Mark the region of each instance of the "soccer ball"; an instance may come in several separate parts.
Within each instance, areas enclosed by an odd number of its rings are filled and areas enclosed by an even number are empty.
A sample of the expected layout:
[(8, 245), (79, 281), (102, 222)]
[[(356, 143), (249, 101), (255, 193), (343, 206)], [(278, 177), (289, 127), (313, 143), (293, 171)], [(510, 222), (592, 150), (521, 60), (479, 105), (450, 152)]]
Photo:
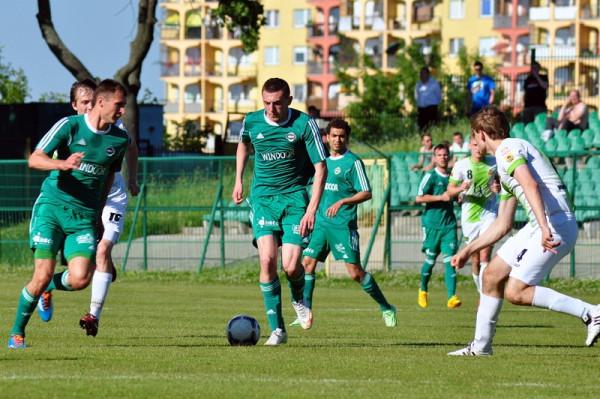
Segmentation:
[(256, 319), (247, 315), (236, 315), (227, 323), (227, 337), (231, 346), (247, 346), (256, 345), (260, 337), (260, 325)]

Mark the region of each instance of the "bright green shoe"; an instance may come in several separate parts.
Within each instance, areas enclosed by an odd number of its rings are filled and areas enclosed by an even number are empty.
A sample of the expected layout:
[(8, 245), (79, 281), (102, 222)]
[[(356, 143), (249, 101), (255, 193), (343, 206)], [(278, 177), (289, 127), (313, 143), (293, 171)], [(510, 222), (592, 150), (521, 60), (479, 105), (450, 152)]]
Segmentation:
[(289, 324), (290, 327), (300, 327), (301, 325), (301, 324), (298, 318), (297, 317), (294, 321)]
[(392, 306), (391, 309), (383, 311), (382, 313), (382, 317), (385, 323), (386, 327), (396, 327), (397, 325), (396, 307)]

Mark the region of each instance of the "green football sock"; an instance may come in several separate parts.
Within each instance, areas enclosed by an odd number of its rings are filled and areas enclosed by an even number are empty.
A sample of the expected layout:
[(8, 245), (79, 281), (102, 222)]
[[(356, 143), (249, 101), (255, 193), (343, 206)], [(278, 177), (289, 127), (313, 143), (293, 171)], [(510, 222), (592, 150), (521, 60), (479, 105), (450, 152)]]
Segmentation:
[(457, 285), (456, 269), (451, 266), (451, 256), (447, 256), (449, 257), (444, 258), (445, 272), (445, 283), (447, 291), (447, 297), (450, 298), (456, 294), (456, 283)]
[(300, 273), (296, 276), (291, 276), (286, 274), (287, 279), (288, 281), (288, 285), (291, 291), (291, 297), (294, 302), (299, 302), (303, 300), (305, 279), (305, 273), (302, 267)]
[(282, 316), (281, 299), (281, 288), (279, 278), (267, 283), (260, 283), (260, 288), (262, 292), (266, 315), (271, 332), (277, 328), (280, 328), (285, 331), (285, 328)]
[(51, 281), (46, 289), (47, 292), (51, 291), (55, 289), (65, 291), (73, 291), (73, 288), (69, 285), (68, 280), (69, 275), (67, 270), (59, 273), (55, 273)]
[(372, 297), (379, 305), (382, 311), (389, 310), (393, 308), (388, 302), (379, 287), (377, 283), (370, 273), (366, 273), (363, 278), (360, 284), (364, 291)]
[(421, 291), (428, 291), (428, 286), (431, 276), (433, 268), (435, 264), (435, 257), (427, 256), (421, 269), (420, 278), (420, 287)]
[(312, 273), (306, 273), (304, 277), (305, 282), (304, 280), (303, 301), (304, 305), (311, 309), (312, 309), (312, 304), (313, 294), (316, 282), (316, 276), (314, 272)]
[(10, 331), (10, 335), (25, 335), (25, 328), (31, 316), (34, 311), (38, 301), (40, 297), (35, 297), (30, 294), (26, 288), (23, 288), (20, 295), (17, 308), (15, 321)]

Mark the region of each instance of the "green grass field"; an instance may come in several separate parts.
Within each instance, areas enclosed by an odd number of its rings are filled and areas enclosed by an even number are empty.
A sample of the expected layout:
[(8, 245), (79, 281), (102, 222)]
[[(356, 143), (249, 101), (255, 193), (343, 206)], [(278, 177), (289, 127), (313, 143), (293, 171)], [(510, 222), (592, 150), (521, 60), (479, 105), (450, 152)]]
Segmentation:
[[(44, 325), (35, 314), (28, 329), (27, 350), (10, 352), (5, 346), (19, 291), (29, 276), (28, 271), (3, 269), (0, 283), (2, 348), (0, 352), (0, 398), (34, 397), (57, 398), (80, 397), (145, 398), (315, 397), (338, 398), (358, 397), (381, 398), (399, 397), (414, 398), (494, 397), (511, 398), (592, 397), (597, 395), (600, 347), (588, 348), (583, 346), (586, 331), (582, 323), (568, 316), (541, 310), (505, 305), (498, 329), (494, 356), (490, 358), (449, 358), (445, 354), (466, 344), (472, 337), (477, 298), (471, 283), (463, 277), (458, 290), (465, 303), (461, 309), (450, 311), (445, 308), (445, 294), (439, 278), (435, 279), (430, 309), (422, 310), (416, 306), (416, 275), (401, 275), (396, 279), (387, 277), (382, 286), (390, 301), (398, 306), (399, 326), (393, 329), (385, 328), (376, 305), (352, 282), (318, 280), (315, 295), (315, 324), (312, 330), (289, 329), (289, 344), (275, 348), (261, 346), (268, 333), (258, 286), (248, 281), (256, 276), (248, 272), (221, 274), (209, 271), (208, 277), (187, 274), (127, 274), (112, 286), (97, 338), (86, 337), (78, 325), (79, 317), (88, 309), (89, 291), (55, 294), (55, 319)], [(238, 312), (256, 316), (263, 328), (261, 341), (257, 347), (228, 347), (224, 331), (227, 320)], [(562, 284), (562, 288), (589, 301), (600, 302), (598, 284)], [(288, 291), (284, 289), (285, 321), (293, 321)]]

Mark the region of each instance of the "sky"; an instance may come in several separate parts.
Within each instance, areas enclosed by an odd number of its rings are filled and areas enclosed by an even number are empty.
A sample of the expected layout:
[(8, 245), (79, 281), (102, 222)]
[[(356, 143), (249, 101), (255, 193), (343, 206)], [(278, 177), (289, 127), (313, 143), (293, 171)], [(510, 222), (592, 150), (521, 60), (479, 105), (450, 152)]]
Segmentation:
[[(115, 72), (127, 62), (129, 54), (129, 43), (135, 36), (137, 8), (137, 0), (51, 0), (52, 16), (55, 28), (65, 44), (77, 56), (93, 75), (103, 78), (112, 78)], [(22, 68), (27, 76), (30, 90), (30, 96), (27, 101), (36, 101), (43, 92), (67, 93), (75, 78), (59, 62), (49, 49), (43, 39), (36, 19), (37, 7), (37, 0), (0, 0), (0, 41), (3, 62), (11, 64), (13, 68)], [(159, 29), (156, 25), (153, 44), (143, 64), (141, 77), (142, 83), (140, 97), (146, 87), (160, 100), (164, 99), (164, 87), (160, 80), (159, 47)], [(161, 8), (157, 7), (157, 19), (161, 18)]]

